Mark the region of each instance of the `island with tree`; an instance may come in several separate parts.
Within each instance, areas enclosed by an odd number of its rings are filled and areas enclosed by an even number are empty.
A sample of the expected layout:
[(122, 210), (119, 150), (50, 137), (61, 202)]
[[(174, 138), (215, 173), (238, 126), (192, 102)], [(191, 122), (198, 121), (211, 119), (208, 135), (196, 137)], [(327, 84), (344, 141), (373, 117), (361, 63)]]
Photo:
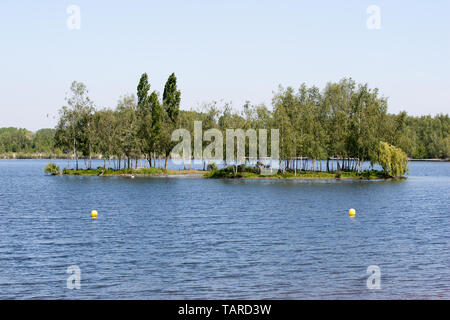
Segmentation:
[[(68, 160), (68, 166), (62, 172), (54, 166), (49, 166), (46, 171), (51, 174), (84, 175), (137, 175), (156, 176), (180, 173), (205, 173), (205, 177), (222, 178), (254, 178), (263, 177), (259, 167), (245, 163), (228, 165), (220, 169), (213, 163), (205, 161), (202, 170), (192, 171), (190, 164), (181, 171), (167, 169), (172, 149), (176, 144), (171, 138), (172, 132), (179, 127), (194, 132), (193, 121), (201, 121), (204, 130), (215, 128), (223, 131), (230, 128), (279, 130), (280, 170), (271, 178), (373, 178), (402, 177), (407, 170), (408, 159), (448, 159), (450, 152), (450, 123), (448, 115), (414, 117), (402, 112), (396, 115), (388, 113), (388, 100), (375, 89), (369, 88), (367, 84), (358, 84), (352, 79), (343, 79), (338, 82), (330, 82), (322, 89), (301, 85), (298, 90), (280, 87), (273, 97), (273, 108), (247, 103), (237, 111), (228, 103), (211, 102), (195, 110), (180, 110), (181, 93), (178, 89), (175, 73), (170, 75), (164, 87), (162, 96), (151, 88), (148, 75), (144, 72), (138, 83), (136, 96), (132, 94), (122, 96), (114, 108), (97, 108), (89, 97), (87, 87), (81, 82), (73, 82), (65, 104), (59, 111), (58, 122), (55, 129), (43, 129), (33, 133), (24, 129), (0, 128), (0, 153), (3, 158), (59, 158)], [(380, 165), (384, 170), (361, 170), (364, 162)], [(92, 168), (92, 159), (103, 159), (103, 167)]]

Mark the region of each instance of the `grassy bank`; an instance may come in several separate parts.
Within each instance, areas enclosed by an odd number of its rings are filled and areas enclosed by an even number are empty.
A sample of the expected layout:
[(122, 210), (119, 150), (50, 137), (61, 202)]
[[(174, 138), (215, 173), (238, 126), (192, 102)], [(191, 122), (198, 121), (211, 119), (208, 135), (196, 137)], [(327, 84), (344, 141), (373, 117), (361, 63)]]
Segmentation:
[(91, 176), (129, 176), (127, 177), (136, 176), (136, 177), (143, 176), (157, 176), (180, 175), (202, 175), (206, 172), (198, 170), (167, 170), (160, 168), (150, 168), (128, 169), (122, 169), (118, 170), (101, 168), (95, 169), (81, 169), (77, 170), (73, 169), (63, 169), (61, 175)]
[(77, 170), (73, 169), (63, 169), (62, 174), (63, 175), (91, 176), (160, 176), (168, 174), (165, 169), (153, 168), (129, 169), (122, 169), (118, 170), (101, 168), (95, 169), (81, 169)]
[(355, 171), (342, 171), (328, 172), (306, 171), (302, 170), (297, 172), (291, 171), (283, 172), (279, 171), (275, 174), (268, 175), (266, 174), (261, 174), (260, 169), (255, 167), (246, 167), (242, 165), (237, 167), (231, 166), (222, 169), (212, 166), (211, 171), (193, 170), (168, 170), (160, 168), (152, 168), (122, 169), (118, 170), (99, 167), (95, 169), (65, 169), (61, 170), (55, 163), (49, 163), (44, 169), (47, 174), (56, 175), (89, 176), (125, 176), (129, 177), (150, 176), (169, 176), (178, 175), (191, 176), (193, 175), (208, 178), (243, 179), (382, 179), (393, 178), (383, 171), (369, 170), (359, 173)]
[(205, 173), (204, 177), (209, 178), (229, 178), (233, 179), (237, 178), (250, 179), (322, 179), (386, 179), (391, 177), (386, 175), (383, 171), (370, 170), (359, 173), (354, 171), (321, 172), (307, 171), (287, 172), (283, 173), (279, 171), (278, 173), (271, 175), (264, 175), (259, 173), (255, 170), (243, 170), (240, 172), (234, 172), (232, 166), (221, 170), (215, 170)]

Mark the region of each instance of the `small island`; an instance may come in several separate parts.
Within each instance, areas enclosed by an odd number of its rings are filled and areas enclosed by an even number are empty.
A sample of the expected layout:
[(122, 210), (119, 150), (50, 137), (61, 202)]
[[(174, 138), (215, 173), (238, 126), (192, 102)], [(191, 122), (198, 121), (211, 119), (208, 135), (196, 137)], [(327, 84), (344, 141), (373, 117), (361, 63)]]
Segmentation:
[(159, 168), (134, 168), (116, 169), (101, 167), (94, 169), (66, 169), (61, 170), (56, 164), (50, 163), (44, 168), (46, 173), (52, 175), (83, 176), (88, 176), (111, 177), (115, 176), (132, 178), (139, 177), (158, 177), (181, 176), (195, 176), (200, 178), (219, 179), (304, 179), (308, 180), (321, 179), (331, 179), (335, 180), (346, 179), (357, 179), (362, 180), (404, 178), (402, 174), (406, 172), (406, 161), (403, 159), (399, 169), (394, 169), (391, 164), (383, 170), (366, 170), (362, 171), (350, 170), (321, 171), (305, 170), (299, 170), (287, 168), (272, 170), (257, 166), (235, 165), (226, 166), (220, 169), (217, 166), (214, 162), (208, 165), (207, 169), (203, 170), (190, 169), (170, 170)]
[(234, 166), (229, 166), (222, 169), (215, 169), (207, 171), (203, 170), (170, 170), (155, 168), (122, 169), (118, 170), (112, 169), (107, 169), (100, 167), (96, 169), (64, 169), (61, 171), (54, 163), (49, 163), (45, 169), (48, 174), (55, 175), (80, 176), (118, 177), (158, 177), (181, 176), (195, 176), (200, 178), (221, 179), (300, 179), (311, 180), (320, 179), (324, 180), (357, 179), (362, 180), (402, 178), (405, 177), (394, 177), (387, 174), (383, 171), (375, 170), (366, 170), (359, 173), (355, 171), (342, 171), (338, 170), (333, 172), (309, 171), (304, 170), (295, 172), (290, 171), (282, 172), (281, 170), (274, 174), (263, 174), (256, 167)]

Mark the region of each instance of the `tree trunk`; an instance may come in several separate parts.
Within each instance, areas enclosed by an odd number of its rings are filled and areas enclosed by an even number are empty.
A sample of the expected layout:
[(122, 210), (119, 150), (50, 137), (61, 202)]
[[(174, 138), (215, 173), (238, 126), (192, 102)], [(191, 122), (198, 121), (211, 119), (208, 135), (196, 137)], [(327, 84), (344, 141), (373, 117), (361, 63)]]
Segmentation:
[(76, 166), (76, 170), (78, 170), (78, 159), (76, 147), (76, 141), (74, 137), (73, 144), (73, 149), (75, 160)]
[(294, 174), (296, 177), (297, 169), (297, 159), (293, 160), (295, 161), (294, 164)]

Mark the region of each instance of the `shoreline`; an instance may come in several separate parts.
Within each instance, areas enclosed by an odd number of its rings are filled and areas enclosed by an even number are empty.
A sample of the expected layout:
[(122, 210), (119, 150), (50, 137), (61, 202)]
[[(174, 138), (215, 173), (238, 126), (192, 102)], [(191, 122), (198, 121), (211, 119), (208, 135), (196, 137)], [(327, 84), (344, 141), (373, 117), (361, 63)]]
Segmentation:
[(81, 169), (77, 170), (73, 169), (63, 169), (63, 171), (54, 175), (69, 176), (88, 176), (111, 177), (127, 177), (131, 178), (138, 177), (156, 177), (179, 176), (189, 176), (198, 175), (203, 176), (206, 171), (198, 170), (168, 170), (156, 168), (142, 168), (138, 169), (105, 170), (97, 169)]
[(392, 177), (370, 174), (367, 172), (360, 174), (353, 172), (343, 172), (340, 177), (336, 177), (336, 173), (316, 172), (299, 172), (298, 175), (289, 174), (260, 175), (260, 174), (244, 172), (231, 175), (219, 176), (215, 175), (216, 172), (199, 170), (170, 170), (151, 168), (153, 169), (129, 169), (119, 172), (110, 171), (110, 174), (98, 169), (79, 170), (69, 169), (65, 169), (57, 175), (64, 176), (87, 176), (110, 177), (137, 178), (198, 178), (203, 179), (250, 180), (333, 180), (337, 181), (342, 180), (385, 180), (406, 179), (406, 177)]
[(450, 159), (408, 159), (408, 162), (450, 162)]
[(252, 177), (227, 177), (213, 178), (204, 176), (204, 174), (194, 173), (169, 173), (165, 174), (130, 174), (108, 175), (103, 175), (85, 174), (77, 175), (59, 174), (62, 176), (71, 176), (108, 177), (137, 178), (193, 178), (202, 179), (225, 180), (286, 180), (284, 181), (293, 180), (306, 180), (339, 181), (343, 181), (345, 180), (350, 181), (354, 180), (377, 181), (396, 180), (400, 180), (407, 179), (407, 177), (389, 177), (385, 178), (375, 177), (343, 177), (339, 178), (329, 177), (303, 177), (299, 176), (293, 177), (268, 176)]

